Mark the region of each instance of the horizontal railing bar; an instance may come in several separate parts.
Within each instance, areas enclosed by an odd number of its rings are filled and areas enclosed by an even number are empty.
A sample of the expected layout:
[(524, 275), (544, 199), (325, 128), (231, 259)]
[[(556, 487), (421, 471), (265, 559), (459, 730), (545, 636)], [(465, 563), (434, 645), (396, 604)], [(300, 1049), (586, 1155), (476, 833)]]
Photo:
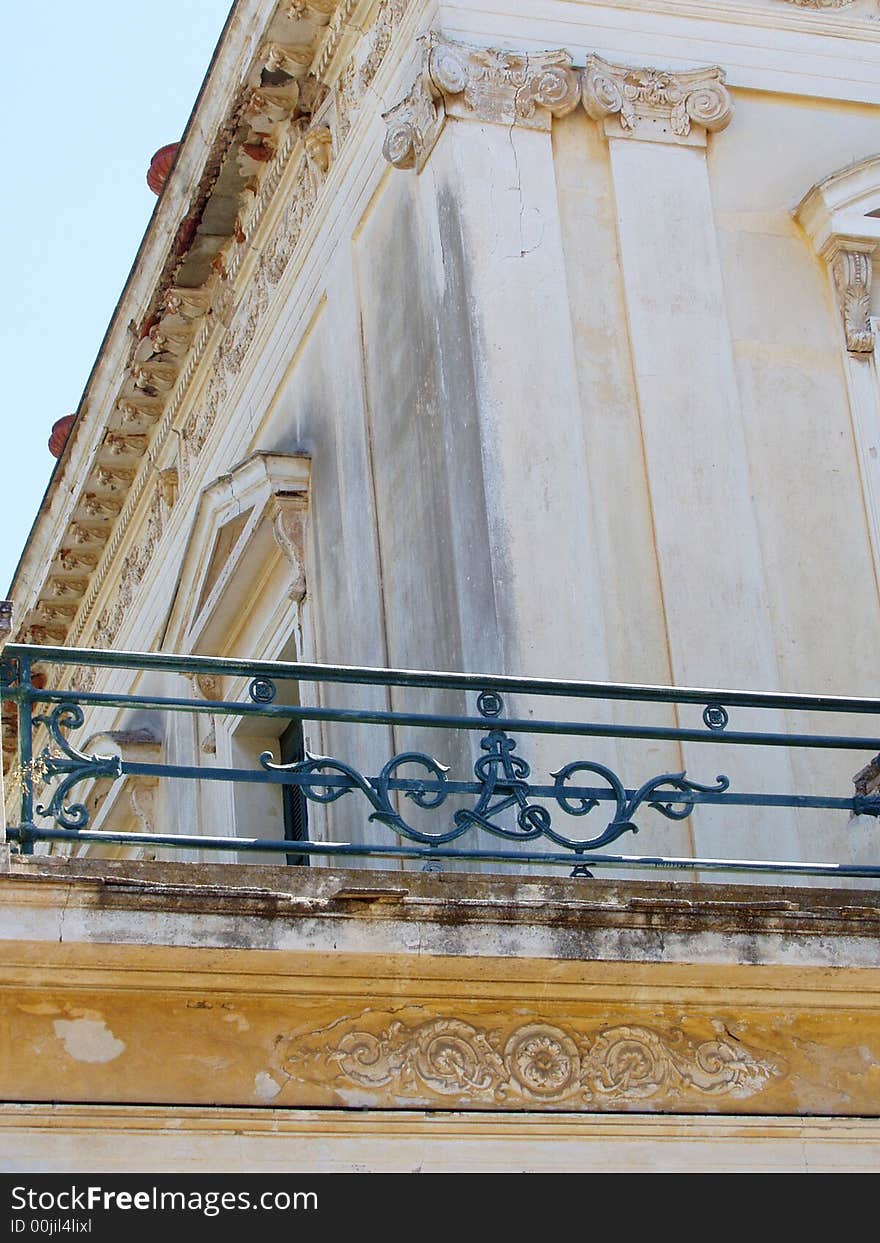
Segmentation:
[[(263, 784), (341, 788), (354, 791), (359, 788), (352, 779), (342, 774), (296, 773), (292, 772), (154, 764), (123, 760), (121, 775), (179, 779), (226, 781)], [(853, 797), (782, 795), (742, 792), (694, 791), (658, 790), (657, 801), (681, 804), (709, 804), (747, 806), (773, 806), (853, 810)], [(485, 785), (474, 781), (392, 778), (387, 781), (387, 788), (391, 791), (479, 795), (485, 792)], [(529, 798), (554, 799), (559, 792), (572, 801), (582, 798), (613, 802), (617, 796), (609, 787), (588, 787), (567, 785), (560, 790), (552, 785), (536, 785), (529, 783)], [(496, 794), (506, 794), (509, 788), (500, 780), (495, 787)], [(379, 788), (378, 776), (365, 778), (374, 789)], [(624, 790), (626, 798), (632, 798), (636, 789)]]
[(476, 731), (503, 730), (521, 733), (592, 737), (623, 738), (742, 745), (879, 751), (880, 737), (817, 735), (622, 725), (494, 717), (490, 718), (377, 710), (339, 709), (194, 700), (159, 696), (109, 695), (93, 692), (74, 692), (39, 690), (28, 696), (33, 703), (45, 703), (147, 708), (219, 715), (253, 716), (280, 720), (312, 720), (351, 724), (376, 724)]
[(478, 691), (491, 690), (522, 694), (675, 703), (719, 703), (732, 706), (827, 712), (880, 713), (880, 699), (740, 690), (529, 678), (505, 675), (473, 674), (282, 662), (231, 660), (217, 657), (98, 650), (8, 643), (4, 650), (6, 657), (27, 657), (31, 662), (187, 673), (211, 673), (231, 676), (280, 678), (303, 682), (340, 683)]
[(868, 878), (880, 878), (880, 866), (825, 863), (807, 863), (729, 859), (575, 853), (564, 855), (553, 853), (449, 849), (440, 847), (401, 847), (389, 846), (370, 848), (348, 843), (318, 843), (294, 840), (270, 840), (182, 835), (130, 833), (98, 830), (41, 829), (33, 826), (14, 826), (6, 829), (9, 840), (25, 843), (40, 841), (115, 843), (136, 847), (145, 845), (184, 849), (253, 853), (322, 854), (326, 856), (407, 858), (430, 861), (441, 859), (512, 863), (528, 863), (551, 866), (621, 867), (697, 871), (783, 873), (789, 875), (813, 875)]

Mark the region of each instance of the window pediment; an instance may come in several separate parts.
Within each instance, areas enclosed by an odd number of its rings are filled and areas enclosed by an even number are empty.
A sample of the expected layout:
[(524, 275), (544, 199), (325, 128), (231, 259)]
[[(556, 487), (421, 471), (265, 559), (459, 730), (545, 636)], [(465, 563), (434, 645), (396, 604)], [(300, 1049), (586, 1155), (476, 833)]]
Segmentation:
[(829, 175), (810, 189), (795, 209), (794, 214), (807, 233), (817, 254), (825, 256), (836, 239), (844, 238), (875, 245), (880, 239), (880, 221), (875, 214), (880, 208), (880, 154), (867, 158)]
[(251, 600), (270, 564), (284, 556), (291, 563), (294, 586), (304, 591), (301, 539), (297, 538), (308, 505), (310, 462), (308, 455), (256, 452), (202, 490), (184, 557), (165, 641), (173, 650), (217, 652), (243, 600)]
[(872, 284), (874, 260), (880, 236), (880, 155), (874, 155), (836, 172), (811, 188), (792, 213), (805, 231), (816, 254), (828, 264), (838, 302), (846, 345), (848, 353), (862, 356), (873, 354), (875, 337), (871, 319)]

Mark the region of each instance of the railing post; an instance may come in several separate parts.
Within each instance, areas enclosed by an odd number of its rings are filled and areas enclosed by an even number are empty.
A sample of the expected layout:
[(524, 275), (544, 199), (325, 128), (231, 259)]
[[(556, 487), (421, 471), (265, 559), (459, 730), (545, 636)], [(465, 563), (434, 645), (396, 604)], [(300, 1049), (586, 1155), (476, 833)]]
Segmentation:
[[(0, 866), (5, 865), (9, 849), (7, 844), (6, 827), (6, 813), (5, 800), (6, 796), (3, 771), (2, 754), (0, 754)], [(11, 633), (13, 604), (10, 600), (2, 600), (0, 604), (0, 653)]]
[[(28, 827), (33, 825), (34, 811), (33, 787), (34, 783), (33, 758), (31, 683), (31, 660), (29, 656), (22, 656), (19, 662), (17, 695), (18, 717), (18, 776), (20, 784), (20, 823), (22, 830), (26, 831)], [(33, 854), (33, 843), (26, 839), (20, 842), (20, 853)]]

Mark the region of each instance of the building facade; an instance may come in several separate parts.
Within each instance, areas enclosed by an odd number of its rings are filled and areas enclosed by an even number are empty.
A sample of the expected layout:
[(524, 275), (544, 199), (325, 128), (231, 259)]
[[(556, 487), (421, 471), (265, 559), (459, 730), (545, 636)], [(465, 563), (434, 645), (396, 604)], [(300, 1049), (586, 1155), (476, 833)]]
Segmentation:
[[(845, 705), (783, 696), (877, 697), (880, 422), (872, 268), (880, 232), (880, 13), (874, 0), (440, 4), (427, 0), (236, 1), (11, 586), (16, 644), (181, 656), (190, 664), (46, 664), (47, 688), (139, 702), (85, 701), (78, 752), (119, 757), (125, 778), (85, 785), (91, 828), (116, 837), (20, 850), (13, 720), (5, 731), (10, 839), (3, 876), (8, 1033), (0, 1123), (17, 1160), (74, 1169), (84, 1128), (97, 1169), (148, 1162), (151, 1168), (869, 1168), (877, 1162), (880, 1050), (876, 816), (862, 813), (879, 776), (866, 746), (724, 746), (698, 730), (851, 736)], [(673, 880), (620, 863), (598, 878), (495, 861), (444, 861), (436, 874), (406, 856), (252, 867), (234, 840), (288, 838), (293, 808), (276, 785), (159, 778), (150, 766), (238, 769), (337, 755), (362, 774), (415, 750), (478, 777), (479, 737), (408, 718), (474, 711), (469, 686), (304, 680), (281, 699), (302, 717), (210, 710), (246, 699), (251, 674), (205, 657), (650, 686), (739, 687), (741, 699), (609, 700), (610, 735), (590, 738), (589, 759), (633, 788), (662, 773), (709, 797), (675, 816), (652, 801), (641, 821), (646, 853), (667, 858), (828, 862), (845, 870), (768, 879), (696, 864)], [(363, 845), (383, 832), (353, 795), (307, 803), (309, 839)], [(555, 775), (576, 758), (567, 739), (549, 730), (529, 741), (531, 772)], [(552, 691), (509, 684), (502, 711), (538, 723), (551, 712)], [(230, 838), (220, 854), (125, 843), (126, 833)], [(790, 794), (781, 804), (711, 802), (728, 770), (737, 790)], [(154, 701), (187, 695), (199, 711), (162, 715)], [(369, 717), (374, 728), (357, 734), (342, 709)]]

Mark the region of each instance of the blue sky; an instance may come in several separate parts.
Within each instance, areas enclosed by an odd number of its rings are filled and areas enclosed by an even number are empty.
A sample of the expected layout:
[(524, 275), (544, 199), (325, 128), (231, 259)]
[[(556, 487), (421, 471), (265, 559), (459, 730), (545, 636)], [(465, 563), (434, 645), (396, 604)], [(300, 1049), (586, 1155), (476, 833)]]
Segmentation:
[(103, 336), (156, 202), (144, 179), (153, 151), (181, 136), (230, 7), (230, 0), (151, 0), (143, 5), (117, 0), (0, 0), (3, 34), (0, 63), (3, 189), (0, 204), (4, 296), (0, 300), (0, 373), (3, 377), (0, 470), (0, 594), (5, 595), (55, 463), (46, 446), (53, 422), (76, 409)]

